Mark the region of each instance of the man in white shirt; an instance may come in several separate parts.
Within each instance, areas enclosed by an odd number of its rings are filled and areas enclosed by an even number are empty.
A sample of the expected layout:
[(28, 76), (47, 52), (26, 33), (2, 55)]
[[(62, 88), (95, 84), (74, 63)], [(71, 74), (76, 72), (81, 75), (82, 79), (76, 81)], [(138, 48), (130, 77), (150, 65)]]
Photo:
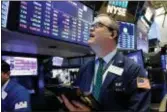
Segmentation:
[[(91, 61), (82, 67), (80, 71), (80, 75), (78, 77), (76, 83), (75, 81), (75, 86), (79, 86), (82, 91), (88, 93), (88, 92), (92, 94), (100, 104), (99, 111), (121, 111), (144, 112), (148, 112), (150, 104), (150, 84), (146, 74), (143, 68), (135, 63), (130, 59), (124, 56), (117, 51), (117, 45), (119, 34), (119, 28), (117, 22), (105, 14), (101, 14), (95, 18), (90, 30), (90, 38), (88, 41), (89, 46), (92, 48), (96, 55), (96, 59)], [(77, 101), (69, 101), (66, 96), (62, 95), (62, 99), (67, 108), (71, 111), (92, 111), (88, 106), (84, 105)]]
[(10, 78), (10, 68), (9, 63), (8, 65), (5, 61), (1, 61), (1, 80), (2, 92), (1, 90), (2, 96), (2, 112), (29, 112), (31, 111), (30, 104), (30, 96), (28, 92), (24, 87), (20, 85), (16, 82), (11, 79)]

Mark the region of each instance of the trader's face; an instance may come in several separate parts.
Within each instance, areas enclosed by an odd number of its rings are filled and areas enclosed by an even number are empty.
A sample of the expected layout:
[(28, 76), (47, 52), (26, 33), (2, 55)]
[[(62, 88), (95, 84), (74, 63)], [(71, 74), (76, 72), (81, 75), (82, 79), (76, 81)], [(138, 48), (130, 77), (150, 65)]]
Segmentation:
[[(93, 23), (90, 29), (90, 37), (88, 41), (88, 43), (91, 47), (96, 46), (102, 46), (106, 44), (106, 40), (107, 41), (112, 38), (109, 37), (111, 37), (111, 33), (108, 28), (105, 24), (106, 23), (103, 23), (97, 20), (97, 22), (94, 22), (94, 25)], [(99, 19), (98, 17), (97, 19)]]

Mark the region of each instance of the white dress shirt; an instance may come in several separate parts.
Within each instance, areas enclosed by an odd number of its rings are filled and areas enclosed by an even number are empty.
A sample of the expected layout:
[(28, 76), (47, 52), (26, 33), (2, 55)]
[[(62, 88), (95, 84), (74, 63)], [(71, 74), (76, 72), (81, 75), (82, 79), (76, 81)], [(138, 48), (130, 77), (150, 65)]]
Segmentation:
[(5, 82), (6, 83), (2, 86), (2, 90), (3, 92), (6, 88), (6, 87), (8, 84), (10, 80), (9, 78), (9, 80)]
[[(103, 58), (104, 62), (104, 66), (103, 70), (105, 68), (110, 61), (111, 59), (112, 61), (112, 58), (116, 55), (117, 49), (118, 48), (115, 49), (104, 57)], [(99, 65), (98, 57), (96, 55), (95, 62), (95, 66), (94, 70), (95, 68), (94, 76), (91, 86), (90, 92), (92, 92), (93, 86), (95, 83), (96, 85), (96, 77)], [(108, 74), (104, 74), (102, 78), (102, 85), (104, 81), (107, 75)], [(113, 61), (112, 62), (113, 64)], [(104, 72), (103, 71), (103, 73), (104, 73)]]

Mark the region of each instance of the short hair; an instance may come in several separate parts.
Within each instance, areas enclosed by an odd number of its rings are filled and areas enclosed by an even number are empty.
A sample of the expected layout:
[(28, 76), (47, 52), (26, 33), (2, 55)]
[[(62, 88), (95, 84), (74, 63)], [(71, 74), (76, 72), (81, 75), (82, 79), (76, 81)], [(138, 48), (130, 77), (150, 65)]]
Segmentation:
[(9, 72), (10, 70), (10, 65), (3, 60), (1, 62), (1, 71), (5, 73)]
[[(103, 24), (108, 27), (109, 31), (113, 32), (112, 31), (114, 30), (117, 31), (117, 36), (115, 40), (116, 40), (116, 43), (118, 43), (119, 33), (119, 25), (118, 24), (110, 15), (106, 14), (99, 14), (95, 19), (94, 23), (92, 24), (99, 22)], [(97, 18), (101, 17), (100, 18), (102, 19), (96, 19)]]

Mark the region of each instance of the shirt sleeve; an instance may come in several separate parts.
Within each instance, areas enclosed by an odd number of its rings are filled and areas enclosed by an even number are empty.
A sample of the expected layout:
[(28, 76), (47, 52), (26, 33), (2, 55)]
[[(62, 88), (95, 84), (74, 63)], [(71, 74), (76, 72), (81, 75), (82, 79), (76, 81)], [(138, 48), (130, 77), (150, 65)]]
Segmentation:
[(14, 100), (12, 105), (13, 111), (14, 112), (31, 112), (30, 99), (30, 95), (27, 90), (21, 89), (23, 90), (18, 91), (16, 95), (15, 93), (15, 100)]
[(149, 112), (150, 108), (151, 100), (151, 98), (150, 83), (146, 74), (146, 72), (142, 67), (138, 67), (140, 68), (133, 70), (134, 74), (134, 76), (130, 82), (131, 94), (129, 107), (129, 111), (142, 112)]

